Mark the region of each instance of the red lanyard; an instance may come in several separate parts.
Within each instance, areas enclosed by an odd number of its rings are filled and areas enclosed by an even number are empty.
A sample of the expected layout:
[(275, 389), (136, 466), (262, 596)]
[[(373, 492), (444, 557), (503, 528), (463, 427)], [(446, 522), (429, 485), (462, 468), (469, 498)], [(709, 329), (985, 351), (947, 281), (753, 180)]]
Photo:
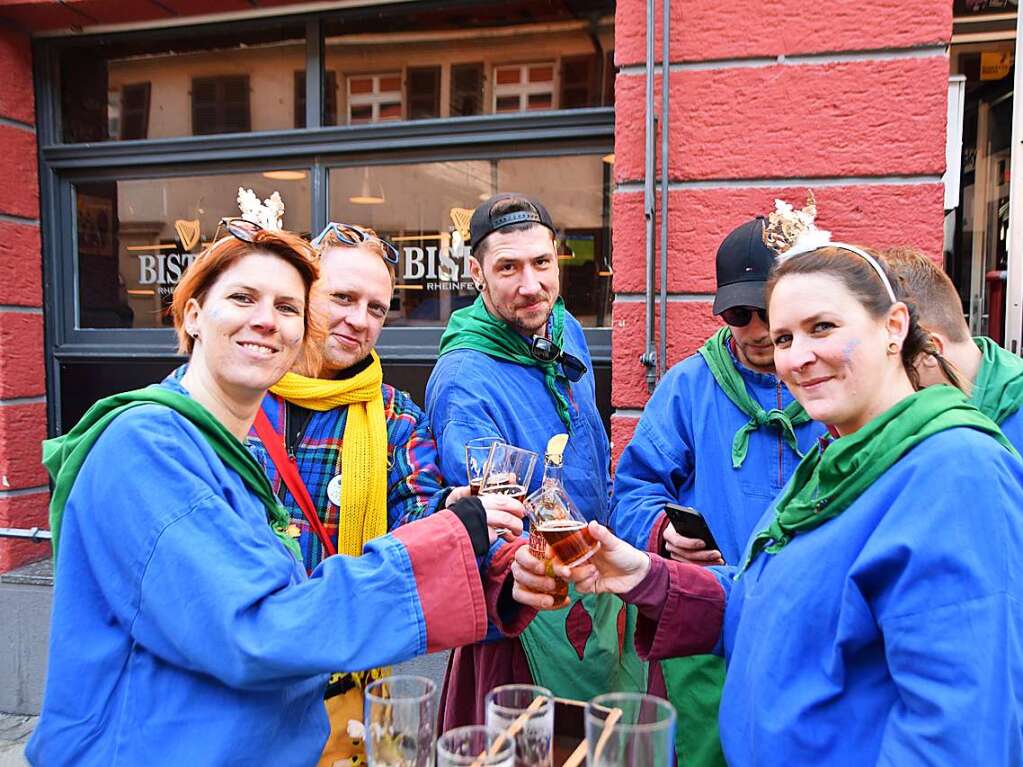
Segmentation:
[(311, 498), (298, 470), (297, 463), (286, 455), (282, 436), (275, 431), (261, 407), (255, 418), (254, 427), (257, 435), (262, 442), (285, 484), (300, 508), (314, 533), (320, 542), (327, 556), (335, 555), (337, 551), (323, 523), (317, 513)]

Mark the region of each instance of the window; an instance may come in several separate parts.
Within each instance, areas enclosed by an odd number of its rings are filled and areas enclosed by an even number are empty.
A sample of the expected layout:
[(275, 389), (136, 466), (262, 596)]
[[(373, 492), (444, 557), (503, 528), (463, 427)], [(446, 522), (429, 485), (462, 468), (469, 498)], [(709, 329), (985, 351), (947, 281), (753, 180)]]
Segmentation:
[(387, 322), (388, 327), (415, 326), (442, 327), (452, 311), (470, 304), (477, 294), (469, 275), (468, 245), (456, 250), (454, 237), (461, 210), (469, 211), (497, 190), (515, 190), (537, 196), (549, 210), (563, 237), (559, 261), (562, 294), (568, 307), (585, 327), (606, 327), (610, 317), (610, 229), (605, 214), (610, 202), (610, 173), (599, 155), (569, 155), (543, 157), (380, 165), (331, 169), (329, 177), (329, 219), (369, 226), (398, 246), (400, 254), (395, 295)]
[(194, 135), (200, 135), (250, 131), (249, 78), (246, 74), (228, 76), (193, 78), (192, 83), (192, 125)]
[(117, 134), (121, 140), (130, 140), (145, 139), (147, 136), (149, 120), (150, 82), (140, 83), (122, 86), (120, 102), (120, 124)]
[(450, 117), (478, 115), (483, 112), (484, 67), (482, 63), (469, 63), (451, 65), (450, 108)]
[(594, 103), (598, 100), (600, 92), (600, 58), (596, 56), (574, 56), (561, 59), (561, 74), (560, 109), (570, 109), (584, 107)]
[(435, 118), (440, 117), (441, 66), (433, 67), (416, 67), (407, 69), (408, 120), (422, 119)]
[(546, 110), (554, 108), (554, 64), (550, 62), (494, 67), (494, 111), (498, 113), (537, 110)]
[(392, 120), (401, 120), (402, 114), (401, 73), (396, 73), (380, 74), (355, 75), (348, 77), (348, 102), (349, 124), (373, 123)]
[[(333, 71), (326, 71), (324, 80), (323, 108), (324, 112), (323, 119), (326, 124), (337, 124), (337, 100), (338, 94), (337, 73)], [(306, 128), (306, 71), (295, 71), (294, 76), (294, 128)]]

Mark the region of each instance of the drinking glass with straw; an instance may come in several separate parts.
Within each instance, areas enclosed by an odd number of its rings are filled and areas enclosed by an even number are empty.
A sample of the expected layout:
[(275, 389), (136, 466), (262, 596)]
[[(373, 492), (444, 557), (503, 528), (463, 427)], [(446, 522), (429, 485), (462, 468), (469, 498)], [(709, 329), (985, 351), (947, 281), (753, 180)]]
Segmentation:
[(465, 446), (466, 454), (466, 464), (467, 482), (474, 497), (479, 494), (483, 480), (485, 467), (490, 454), (491, 448), (494, 444), (504, 442), (500, 437), (480, 437), (468, 441)]
[(672, 764), (674, 757), (674, 740), (677, 716), (674, 707), (667, 701), (656, 696), (622, 692), (597, 696), (588, 703), (585, 715), (585, 725), (587, 749), (586, 767), (647, 767)]
[(437, 689), (434, 682), (422, 676), (395, 675), (375, 681), (366, 688), (364, 696), (365, 706), (365, 733), (368, 764), (372, 767), (431, 767), (437, 714)]
[(499, 686), (488, 692), (485, 699), (486, 725), (493, 729), (510, 731), (516, 721), (525, 714), (525, 719), (520, 728), (514, 735), (515, 749), (515, 767), (552, 767), (554, 724), (554, 697), (549, 689), (533, 685), (515, 684)]
[(442, 735), (437, 742), (437, 767), (514, 767), (515, 750), (513, 738), (505, 737), (501, 731), (478, 725), (472, 725), (452, 729)]

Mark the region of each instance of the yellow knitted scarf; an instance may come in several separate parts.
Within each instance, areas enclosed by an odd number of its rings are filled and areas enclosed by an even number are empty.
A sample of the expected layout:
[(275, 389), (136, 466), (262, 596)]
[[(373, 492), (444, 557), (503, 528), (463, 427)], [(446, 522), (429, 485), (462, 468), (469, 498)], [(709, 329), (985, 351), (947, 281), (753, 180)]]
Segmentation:
[(338, 554), (356, 556), (361, 554), (365, 543), (387, 533), (387, 431), (382, 395), (382, 368), (378, 355), (373, 350), (371, 365), (350, 379), (341, 380), (308, 378), (294, 373), (287, 373), (270, 391), (299, 406), (316, 411), (325, 411), (344, 405), (349, 406), (343, 437), (341, 463), (344, 476), (341, 488), (338, 537)]

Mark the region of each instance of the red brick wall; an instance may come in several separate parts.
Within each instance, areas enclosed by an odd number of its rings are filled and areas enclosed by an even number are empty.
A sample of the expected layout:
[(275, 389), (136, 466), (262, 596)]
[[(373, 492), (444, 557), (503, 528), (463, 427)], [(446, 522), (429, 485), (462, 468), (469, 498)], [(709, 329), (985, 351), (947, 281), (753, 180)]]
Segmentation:
[[(9, 27), (0, 26), (0, 159), (0, 255), (0, 527), (47, 527), (48, 487), (46, 473), (40, 463), (40, 443), (46, 435), (46, 419), (40, 234), (36, 139), (31, 54), (28, 35)], [(49, 554), (49, 547), (32, 542), (0, 539), (0, 573)]]
[[(714, 253), (727, 232), (756, 214), (771, 212), (776, 197), (801, 205), (809, 187), (817, 197), (819, 225), (843, 240), (875, 246), (913, 244), (938, 257), (942, 244), (946, 90), (949, 64), (943, 49), (951, 37), (951, 0), (820, 0), (750, 0), (742, 4), (709, 0), (671, 1), (670, 59), (668, 277), (667, 350), (669, 366), (693, 353), (717, 324), (710, 312), (714, 283)], [(613, 349), (612, 427), (615, 459), (627, 442), (648, 394), (640, 356), (644, 350), (645, 227), (643, 212), (646, 0), (618, 0), (616, 19), (616, 190), (613, 204), (615, 291)], [(655, 52), (660, 61), (662, 9), (657, 2)], [(655, 111), (660, 111), (660, 76), (655, 79)]]

